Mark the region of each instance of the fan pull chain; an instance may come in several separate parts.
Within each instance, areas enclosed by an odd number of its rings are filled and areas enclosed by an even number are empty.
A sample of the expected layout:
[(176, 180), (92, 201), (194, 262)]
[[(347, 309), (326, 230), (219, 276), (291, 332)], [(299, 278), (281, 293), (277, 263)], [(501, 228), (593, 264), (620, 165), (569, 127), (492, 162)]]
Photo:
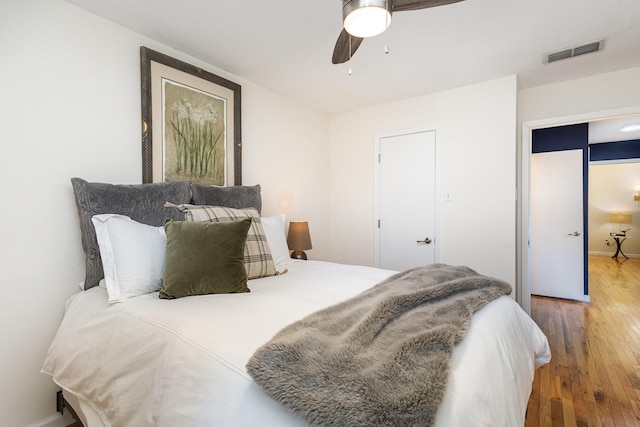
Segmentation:
[[(390, 33), (386, 32), (386, 36), (387, 40), (384, 50), (385, 54), (389, 54), (390, 51), (388, 45), (389, 44), (388, 39), (389, 39), (388, 34)], [(390, 21), (390, 17), (387, 14), (386, 21), (387, 21), (386, 24), (387, 28), (388, 28), (390, 24), (389, 19)], [(385, 7), (388, 7), (387, 2), (389, 0), (385, 1)]]
[[(349, 36), (349, 59), (353, 58), (352, 57), (352, 38), (350, 34)], [(351, 76), (352, 74), (352, 70), (350, 66), (348, 69), (348, 75)]]

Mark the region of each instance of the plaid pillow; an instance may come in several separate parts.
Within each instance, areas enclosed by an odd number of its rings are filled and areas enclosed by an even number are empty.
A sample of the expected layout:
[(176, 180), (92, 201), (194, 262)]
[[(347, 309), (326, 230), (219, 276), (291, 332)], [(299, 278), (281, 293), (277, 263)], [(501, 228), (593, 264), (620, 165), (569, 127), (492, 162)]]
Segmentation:
[(185, 220), (195, 222), (223, 222), (237, 220), (244, 218), (251, 218), (251, 225), (248, 232), (244, 253), (244, 263), (247, 274), (247, 278), (251, 279), (275, 275), (276, 271), (274, 263), (261, 222), (259, 213), (256, 208), (237, 209), (225, 207), (200, 205), (193, 205), (184, 204), (177, 206), (181, 211), (185, 213)]

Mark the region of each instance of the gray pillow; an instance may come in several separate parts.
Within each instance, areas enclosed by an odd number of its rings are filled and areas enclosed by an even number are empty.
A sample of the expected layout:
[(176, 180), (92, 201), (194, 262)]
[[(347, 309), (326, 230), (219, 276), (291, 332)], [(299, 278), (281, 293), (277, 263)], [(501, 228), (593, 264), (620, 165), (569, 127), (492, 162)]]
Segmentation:
[(232, 186), (224, 187), (193, 184), (191, 187), (193, 202), (197, 205), (223, 206), (237, 209), (254, 208), (261, 214), (261, 189), (260, 185), (250, 186)]
[(103, 268), (95, 231), (91, 218), (98, 214), (118, 214), (125, 215), (138, 222), (153, 226), (162, 226), (166, 219), (183, 220), (185, 215), (176, 209), (164, 207), (165, 202), (186, 203), (190, 202), (190, 182), (186, 181), (132, 185), (117, 185), (102, 183), (91, 183), (79, 178), (71, 178), (80, 220), (82, 246), (86, 255), (86, 274), (84, 286), (85, 290), (98, 285), (100, 280), (104, 277)]

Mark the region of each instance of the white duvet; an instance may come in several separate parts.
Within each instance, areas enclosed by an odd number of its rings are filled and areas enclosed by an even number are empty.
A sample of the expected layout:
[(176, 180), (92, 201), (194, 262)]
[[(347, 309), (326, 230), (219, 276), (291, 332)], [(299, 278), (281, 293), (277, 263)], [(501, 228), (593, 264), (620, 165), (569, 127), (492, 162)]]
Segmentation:
[[(283, 275), (249, 281), (250, 293), (188, 297), (175, 300), (161, 300), (155, 292), (117, 304), (108, 304), (106, 290), (98, 287), (76, 294), (68, 301), (64, 318), (41, 370), (52, 376), (56, 383), (94, 412), (96, 424), (111, 426), (286, 426), (307, 425), (303, 421), (267, 396), (245, 371), (245, 364), (255, 350), (283, 327), (315, 311), (353, 296), (385, 279), (394, 272), (379, 269), (314, 261), (299, 261), (288, 264), (289, 272)], [(437, 417), (437, 426), (522, 426), (535, 368), (551, 360), (546, 336), (510, 297), (500, 297), (475, 314), (467, 335), (453, 353), (451, 373), (444, 400)]]

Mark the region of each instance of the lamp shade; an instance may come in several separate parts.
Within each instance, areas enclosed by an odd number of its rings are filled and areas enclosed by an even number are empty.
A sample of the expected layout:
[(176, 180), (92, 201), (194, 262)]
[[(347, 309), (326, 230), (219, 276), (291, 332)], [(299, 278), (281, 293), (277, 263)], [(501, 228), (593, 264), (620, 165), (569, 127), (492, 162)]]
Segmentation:
[(391, 12), (390, 3), (386, 0), (345, 0), (343, 6), (344, 29), (353, 36), (362, 38), (375, 36), (385, 31), (389, 26), (391, 19)]
[(312, 249), (312, 245), (310, 237), (309, 229), (307, 221), (290, 221), (289, 230), (287, 240), (288, 247), (292, 250), (305, 250)]
[(630, 224), (632, 221), (632, 215), (628, 213), (610, 213), (610, 222), (613, 223), (626, 224)]

